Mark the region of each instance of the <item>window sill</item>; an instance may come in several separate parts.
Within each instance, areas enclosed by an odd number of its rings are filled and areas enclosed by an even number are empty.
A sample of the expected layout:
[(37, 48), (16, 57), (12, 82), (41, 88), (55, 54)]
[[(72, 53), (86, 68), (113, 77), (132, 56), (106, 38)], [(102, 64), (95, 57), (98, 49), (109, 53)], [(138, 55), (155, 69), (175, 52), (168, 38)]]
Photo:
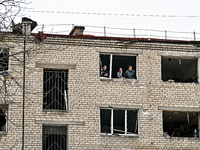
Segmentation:
[(168, 84), (173, 84), (171, 83), (176, 84), (199, 84), (199, 82), (175, 82), (174, 80), (170, 80), (166, 81), (161, 80), (163, 83)]
[(136, 79), (129, 79), (123, 78), (125, 79), (121, 78), (117, 79), (119, 78), (109, 78), (103, 77), (99, 77), (100, 81), (108, 81), (121, 82), (127, 82), (132, 83), (136, 83), (139, 81)]
[(200, 138), (198, 136), (197, 138), (193, 137), (164, 137), (164, 139), (177, 140), (186, 140), (184, 139), (193, 140), (200, 140)]
[(43, 112), (64, 112), (68, 113), (68, 110), (63, 110), (51, 109), (43, 109)]
[(139, 135), (137, 134), (109, 134), (101, 133), (100, 136), (114, 136), (127, 137), (137, 137), (138, 139)]
[(5, 135), (7, 135), (8, 132), (6, 131), (0, 131), (0, 136)]

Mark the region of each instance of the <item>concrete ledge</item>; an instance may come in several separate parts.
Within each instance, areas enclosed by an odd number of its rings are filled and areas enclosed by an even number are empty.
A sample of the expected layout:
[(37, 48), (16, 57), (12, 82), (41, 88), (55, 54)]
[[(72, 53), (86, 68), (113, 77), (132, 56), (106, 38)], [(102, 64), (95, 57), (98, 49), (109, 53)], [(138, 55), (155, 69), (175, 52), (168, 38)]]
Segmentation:
[(135, 83), (139, 82), (138, 81), (138, 79), (126, 79), (128, 78), (122, 79), (113, 78), (99, 77), (100, 81), (108, 81), (121, 82)]
[(160, 52), (162, 53), (158, 53), (158, 55), (166, 57), (175, 57), (188, 58), (199, 58), (200, 56), (200, 54), (189, 53), (185, 54), (172, 53), (164, 52)]
[(58, 64), (48, 63), (44, 63), (36, 62), (36, 67), (41, 68), (57, 69), (76, 69), (76, 64)]
[(97, 107), (104, 108), (111, 108), (124, 109), (142, 109), (143, 107), (144, 106), (137, 105), (133, 106), (135, 105), (132, 106), (128, 105), (117, 105), (109, 104), (111, 105), (107, 104), (96, 104)]
[(36, 120), (35, 123), (37, 124), (52, 125), (84, 125), (84, 122), (72, 121), (50, 121)]
[(172, 111), (177, 111), (190, 112), (200, 112), (200, 108), (196, 108), (184, 107), (171, 107), (159, 106), (158, 108), (159, 110)]
[(100, 136), (114, 136), (127, 137), (134, 138), (132, 137), (139, 138), (139, 135), (137, 134), (110, 134), (100, 133)]
[(102, 49), (96, 49), (96, 52), (105, 53), (119, 54), (133, 54), (137, 55), (138, 54), (142, 54), (142, 52), (138, 51), (134, 51), (120, 50), (112, 50), (108, 49), (110, 50)]

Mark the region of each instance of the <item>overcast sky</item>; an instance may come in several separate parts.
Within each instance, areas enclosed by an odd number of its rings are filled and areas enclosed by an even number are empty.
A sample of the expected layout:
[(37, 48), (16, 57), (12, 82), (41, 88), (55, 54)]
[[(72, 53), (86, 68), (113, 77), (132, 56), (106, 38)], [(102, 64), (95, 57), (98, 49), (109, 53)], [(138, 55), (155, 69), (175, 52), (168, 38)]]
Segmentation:
[[(22, 12), (24, 16), (29, 17), (40, 25), (33, 31), (36, 32), (41, 31), (42, 24), (44, 24), (44, 32), (49, 33), (64, 34), (68, 34), (72, 27), (73, 26), (69, 24), (82, 25), (86, 26), (85, 34), (103, 35), (104, 28), (92, 28), (88, 26), (91, 26), (121, 28), (134, 29), (135, 27), (136, 31), (136, 36), (149, 36), (150, 39), (155, 35), (160, 35), (163, 39), (166, 32), (154, 32), (146, 30), (146, 31), (136, 30), (138, 29), (146, 29), (188, 32), (192, 33), (183, 34), (167, 32), (167, 36), (178, 37), (182, 36), (185, 37), (193, 38), (193, 31), (200, 33), (200, 0), (136, 0), (69, 0), (58, 0), (54, 1), (50, 0), (35, 0), (30, 4), (28, 6), (29, 9), (23, 9)], [(125, 34), (123, 35), (115, 35), (118, 36), (133, 36), (133, 30), (115, 30), (106, 28), (107, 36), (116, 36), (108, 33)], [(16, 23), (21, 22), (21, 18), (16, 18), (15, 21)], [(200, 34), (196, 34), (196, 36), (200, 41)]]

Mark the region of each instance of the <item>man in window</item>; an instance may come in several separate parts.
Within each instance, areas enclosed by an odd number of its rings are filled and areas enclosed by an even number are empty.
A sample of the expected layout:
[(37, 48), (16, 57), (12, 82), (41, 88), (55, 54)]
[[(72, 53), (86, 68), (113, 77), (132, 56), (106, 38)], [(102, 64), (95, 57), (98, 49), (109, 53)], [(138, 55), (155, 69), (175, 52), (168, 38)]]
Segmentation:
[(101, 77), (108, 77), (108, 74), (107, 67), (108, 66), (104, 65), (102, 70), (101, 73)]
[(129, 64), (128, 69), (125, 73), (126, 74), (126, 78), (131, 79), (136, 79), (136, 74), (134, 69), (133, 71), (131, 64), (130, 66)]

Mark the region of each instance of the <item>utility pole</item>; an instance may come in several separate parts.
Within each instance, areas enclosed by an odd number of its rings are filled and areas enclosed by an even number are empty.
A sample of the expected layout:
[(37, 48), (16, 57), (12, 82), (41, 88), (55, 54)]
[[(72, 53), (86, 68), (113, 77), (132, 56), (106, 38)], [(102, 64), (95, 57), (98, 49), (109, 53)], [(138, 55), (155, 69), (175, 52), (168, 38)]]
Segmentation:
[(25, 64), (26, 56), (25, 58), (26, 46), (26, 34), (27, 24), (26, 23), (21, 26), (25, 25), (24, 26), (24, 31), (25, 29), (24, 34), (24, 46), (23, 61), (23, 103), (22, 118), (23, 116), (22, 121), (22, 150), (24, 150), (24, 117), (25, 103)]

